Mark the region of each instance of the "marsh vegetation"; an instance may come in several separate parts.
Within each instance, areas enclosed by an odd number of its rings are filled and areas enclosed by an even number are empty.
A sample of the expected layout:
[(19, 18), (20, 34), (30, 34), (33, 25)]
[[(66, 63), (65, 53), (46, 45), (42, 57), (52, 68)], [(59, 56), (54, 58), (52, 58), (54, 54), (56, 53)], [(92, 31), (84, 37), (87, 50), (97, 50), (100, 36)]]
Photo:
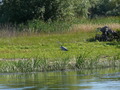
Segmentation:
[[(66, 0), (68, 1), (60, 0), (31, 0), (27, 1), (23, 0), (15, 0), (11, 1), (5, 0), (0, 1), (0, 72), (25, 72), (50, 71), (59, 70), (76, 69), (93, 68), (97, 68), (119, 66), (120, 61), (120, 42), (115, 40), (111, 42), (100, 42), (94, 39), (96, 32), (96, 28), (105, 26), (106, 25), (112, 29), (116, 31), (120, 31), (120, 25), (119, 0), (85, 0), (87, 1), (79, 0)], [(68, 51), (62, 51), (60, 48), (61, 45), (67, 47)]]
[[(119, 30), (119, 22), (117, 22), (118, 18), (114, 18), (117, 20), (112, 20), (113, 23), (109, 23), (109, 19), (114, 19), (111, 17), (107, 19), (108, 21), (109, 24), (107, 24), (107, 20), (104, 24), (101, 20), (98, 24), (97, 19), (93, 21), (89, 21), (89, 23), (83, 24), (85, 23), (81, 24), (77, 23), (78, 24), (73, 24), (70, 29), (67, 30), (69, 31), (59, 32), (53, 32), (47, 33), (43, 32), (39, 33), (31, 32), (16, 32), (16, 30), (12, 32), (6, 30), (8, 29), (4, 28), (4, 32), (1, 32), (0, 45), (1, 43), (0, 50), (0, 59), (1, 57), (0, 64), (0, 71), (3, 72), (27, 72), (48, 71), (64, 70), (73, 69), (84, 69), (112, 67), (119, 67), (120, 65), (120, 53), (119, 48), (120, 50), (120, 45), (119, 41), (105, 42), (94, 41), (96, 40), (94, 39), (96, 32), (96, 28), (99, 26), (109, 25), (112, 29), (117, 30)], [(60, 48), (61, 45), (67, 47), (68, 51), (62, 51)], [(92, 22), (96, 22), (95, 24)]]

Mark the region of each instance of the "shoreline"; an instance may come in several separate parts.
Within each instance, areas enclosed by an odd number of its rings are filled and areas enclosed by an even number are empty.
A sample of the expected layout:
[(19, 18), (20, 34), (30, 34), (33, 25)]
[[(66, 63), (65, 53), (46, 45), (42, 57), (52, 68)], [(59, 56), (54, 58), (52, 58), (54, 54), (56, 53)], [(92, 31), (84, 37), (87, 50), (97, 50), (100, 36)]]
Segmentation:
[(72, 59), (66, 60), (60, 60), (60, 59), (56, 61), (52, 61), (54, 62), (44, 59), (45, 60), (41, 59), (31, 59), (33, 60), (27, 59), (29, 60), (25, 59), (21, 59), (17, 60), (14, 59), (0, 60), (1, 63), (0, 68), (0, 72), (3, 73), (23, 73), (38, 72), (43, 72), (56, 71), (60, 71), (75, 70), (94, 69), (110, 68), (116, 68), (114, 67), (120, 68), (120, 59), (116, 60), (114, 59), (110, 59), (110, 60), (103, 58), (105, 59), (100, 59), (96, 58), (96, 60), (94, 59), (89, 59), (75, 58), (73, 61)]

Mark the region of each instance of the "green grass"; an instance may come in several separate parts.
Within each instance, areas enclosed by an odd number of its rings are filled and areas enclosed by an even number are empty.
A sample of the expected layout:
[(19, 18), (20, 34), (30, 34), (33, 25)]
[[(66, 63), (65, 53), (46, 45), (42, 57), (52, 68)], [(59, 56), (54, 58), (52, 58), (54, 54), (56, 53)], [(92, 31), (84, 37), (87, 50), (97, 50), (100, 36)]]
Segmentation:
[[(69, 57), (73, 57), (78, 55), (84, 52), (92, 52), (88, 55), (91, 57), (93, 57), (97, 55), (110, 56), (110, 55), (112, 56), (118, 53), (119, 53), (119, 45), (116, 41), (115, 44), (115, 45), (108, 44), (113, 42), (90, 42), (86, 40), (95, 36), (93, 35), (96, 33), (90, 32), (84, 33), (86, 32), (80, 32), (78, 33), (56, 34), (48, 35), (50, 34), (45, 35), (29, 36), (23, 36), (7, 38), (1, 38), (0, 41), (1, 46), (0, 47), (0, 58), (31, 58), (40, 57), (53, 58), (57, 58), (62, 57), (60, 58)], [(60, 50), (60, 46), (61, 44), (66, 47), (67, 47), (69, 51), (68, 52), (64, 52)]]
[[(28, 72), (47, 71), (64, 70), (69, 69), (73, 69), (94, 68), (98, 68), (114, 66), (120, 66), (120, 42), (115, 41), (109, 42), (104, 42), (94, 41), (95, 33), (96, 35), (95, 28), (99, 26), (99, 23), (101, 27), (102, 26), (107, 23), (107, 19), (108, 21), (108, 25), (113, 25), (112, 28), (117, 30), (118, 28), (119, 30), (119, 24), (117, 16), (114, 20), (111, 16), (111, 20), (110, 18), (106, 18), (105, 21), (100, 20), (98, 23), (97, 20), (99, 21), (99, 19), (91, 21), (86, 21), (86, 24), (81, 21), (80, 23), (77, 21), (72, 23), (79, 25), (75, 28), (71, 28), (71, 31), (67, 31), (60, 33), (59, 32), (61, 31), (56, 32), (57, 28), (56, 28), (58, 24), (58, 23), (53, 26), (48, 25), (49, 27), (45, 27), (48, 31), (46, 32), (50, 32), (53, 30), (53, 33), (46, 33), (40, 32), (42, 33), (22, 32), (17, 32), (10, 34), (8, 30), (4, 30), (4, 34), (1, 30), (0, 47), (0, 72)], [(68, 51), (62, 51), (60, 48), (61, 45), (67, 47)], [(62, 29), (63, 31), (66, 27)], [(52, 29), (49, 31), (49, 28)], [(96, 25), (94, 22), (96, 21)], [(111, 23), (109, 24), (109, 22), (113, 22)], [(60, 29), (61, 25), (58, 29)]]
[(17, 28), (17, 30), (21, 31), (34, 32), (38, 32), (42, 33), (41, 32), (47, 33), (51, 33), (55, 32), (53, 33), (57, 32), (58, 33), (71, 31), (74, 27), (75, 25), (79, 25), (79, 24), (91, 26), (92, 25), (98, 25), (96, 26), (106, 25), (111, 26), (111, 24), (113, 24), (112, 27), (114, 28), (119, 25), (115, 25), (120, 23), (120, 18), (119, 16), (117, 17), (99, 17), (95, 19), (78, 18), (75, 18), (71, 20), (67, 21), (55, 21), (53, 22), (49, 21), (51, 22), (46, 22), (39, 20), (33, 19), (35, 20), (28, 21), (27, 24), (23, 25), (25, 24), (20, 24)]
[[(120, 43), (115, 41), (111, 42), (101, 42), (95, 41), (91, 42), (87, 40), (90, 38), (93, 38), (95, 33), (93, 32), (73, 32), (75, 33), (55, 34), (47, 34), (27, 36), (9, 37), (11, 38), (5, 37), (7, 38), (0, 38), (0, 45), (1, 43), (0, 50), (0, 58), (2, 59), (0, 62), (0, 71), (3, 72), (23, 72), (50, 71), (60, 70), (73, 69), (92, 68), (98, 68), (110, 66), (119, 66), (119, 64), (117, 65), (114, 62), (113, 64), (114, 60), (115, 62), (120, 59)], [(67, 50), (69, 51), (63, 51), (59, 48), (61, 44), (69, 49)], [(101, 60), (103, 60), (107, 61), (105, 63), (104, 63), (104, 61), (101, 64)], [(107, 62), (109, 62), (107, 64), (104, 64)], [(110, 61), (111, 61), (110, 64), (109, 61)]]

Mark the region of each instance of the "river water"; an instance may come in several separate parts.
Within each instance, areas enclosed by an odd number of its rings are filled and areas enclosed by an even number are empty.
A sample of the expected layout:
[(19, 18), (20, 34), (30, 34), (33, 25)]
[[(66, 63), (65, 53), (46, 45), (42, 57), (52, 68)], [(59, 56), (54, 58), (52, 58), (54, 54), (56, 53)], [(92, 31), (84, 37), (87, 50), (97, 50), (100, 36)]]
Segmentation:
[(0, 90), (120, 90), (120, 69), (116, 68), (108, 68), (106, 69), (100, 69), (88, 70), (70, 71), (64, 71), (60, 72), (60, 71), (53, 72), (49, 72), (25, 73), (0, 73)]

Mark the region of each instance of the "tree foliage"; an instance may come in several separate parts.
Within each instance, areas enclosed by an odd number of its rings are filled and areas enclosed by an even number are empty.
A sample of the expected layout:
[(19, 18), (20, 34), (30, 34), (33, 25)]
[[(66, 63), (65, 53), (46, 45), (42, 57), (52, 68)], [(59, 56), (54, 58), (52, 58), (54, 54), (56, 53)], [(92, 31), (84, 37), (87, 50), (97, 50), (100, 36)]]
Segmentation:
[(120, 0), (2, 0), (2, 3), (0, 5), (0, 22), (5, 22), (20, 23), (25, 22), (29, 20), (36, 19), (40, 19), (45, 21), (62, 20), (68, 20), (75, 17), (94, 17), (95, 15), (102, 16), (107, 16), (105, 15), (114, 16), (119, 16), (120, 14)]
[(96, 15), (99, 16), (120, 16), (120, 0), (99, 0), (99, 3), (96, 4), (94, 8), (91, 9), (92, 13), (92, 16)]

